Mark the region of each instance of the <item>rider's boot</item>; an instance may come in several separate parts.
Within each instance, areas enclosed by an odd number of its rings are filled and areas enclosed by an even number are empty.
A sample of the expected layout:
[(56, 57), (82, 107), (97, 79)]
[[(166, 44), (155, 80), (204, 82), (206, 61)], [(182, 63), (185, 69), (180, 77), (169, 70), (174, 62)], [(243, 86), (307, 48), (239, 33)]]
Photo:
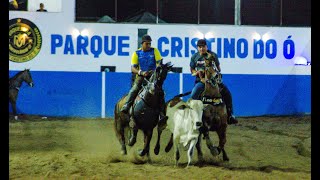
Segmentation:
[(126, 98), (127, 98), (125, 103), (120, 110), (123, 113), (128, 115), (129, 114), (129, 110), (133, 103), (135, 98), (136, 98), (137, 95), (139, 90), (138, 87), (139, 86), (134, 85), (129, 92)]
[(228, 118), (227, 121), (228, 124), (237, 124), (238, 122), (238, 121), (233, 114), (233, 110), (232, 97), (230, 92), (228, 88), (222, 83), (221, 83), (219, 87), (221, 88), (221, 91), (220, 92), (226, 105)]
[[(129, 120), (129, 122), (128, 122), (130, 127), (134, 127), (135, 125), (134, 126), (134, 121), (132, 119), (131, 117), (130, 119), (129, 112), (132, 102), (131, 104), (130, 101), (126, 101), (128, 102), (124, 104), (120, 111), (122, 113), (122, 117), (125, 119)], [(129, 100), (129, 97), (128, 98)]]
[[(132, 131), (133, 129), (133, 132), (129, 140), (128, 144), (129, 146), (133, 146), (136, 142), (136, 140), (138, 129), (135, 127), (133, 127)], [(132, 122), (134, 122), (133, 120)]]
[(230, 124), (237, 124), (238, 122), (238, 121), (234, 115), (232, 114), (232, 110), (229, 110), (232, 108), (227, 108), (228, 119), (227, 123)]

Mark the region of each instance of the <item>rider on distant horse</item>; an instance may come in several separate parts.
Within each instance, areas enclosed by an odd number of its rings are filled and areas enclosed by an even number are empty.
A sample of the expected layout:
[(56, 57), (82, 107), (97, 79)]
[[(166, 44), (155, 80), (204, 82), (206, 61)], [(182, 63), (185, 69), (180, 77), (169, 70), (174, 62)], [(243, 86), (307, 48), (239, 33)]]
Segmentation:
[[(142, 87), (142, 85), (144, 78), (145, 78), (149, 79), (151, 76), (150, 71), (156, 70), (156, 66), (160, 65), (162, 61), (162, 58), (158, 49), (153, 47), (151, 47), (151, 43), (152, 39), (149, 35), (144, 35), (142, 38), (142, 47), (135, 51), (132, 56), (131, 62), (132, 66), (131, 67), (132, 73), (136, 74), (136, 78), (132, 87), (129, 92), (127, 97), (126, 98), (126, 102), (123, 106), (120, 111), (128, 115), (129, 110)], [(161, 102), (160, 105), (160, 113), (159, 124), (163, 124), (168, 118), (165, 114), (165, 106), (164, 93), (162, 93), (160, 98), (163, 100), (159, 102)], [(133, 121), (133, 126), (135, 126), (135, 124)]]
[[(207, 44), (205, 39), (202, 39), (198, 40), (197, 45), (198, 52), (194, 54), (191, 58), (190, 65), (191, 74), (196, 74), (195, 86), (194, 87), (191, 94), (191, 98), (194, 99), (200, 99), (200, 94), (204, 91), (205, 85), (200, 80), (200, 76), (202, 77), (203, 76), (202, 72), (204, 68), (205, 63), (204, 58), (208, 58), (209, 56), (213, 56), (214, 58), (213, 59), (216, 66), (219, 72), (221, 72), (220, 65), (217, 54), (207, 49)], [(220, 92), (222, 96), (227, 108), (228, 120), (228, 124), (237, 124), (238, 122), (233, 114), (232, 96), (228, 88), (221, 81), (219, 84)]]

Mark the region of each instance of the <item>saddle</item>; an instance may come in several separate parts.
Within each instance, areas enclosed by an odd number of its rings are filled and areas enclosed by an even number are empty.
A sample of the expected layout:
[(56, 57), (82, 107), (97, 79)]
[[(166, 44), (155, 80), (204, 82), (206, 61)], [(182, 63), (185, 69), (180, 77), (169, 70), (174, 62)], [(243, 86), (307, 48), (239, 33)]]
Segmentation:
[(140, 114), (144, 114), (144, 112), (149, 111), (153, 111), (160, 112), (160, 109), (155, 109), (151, 108), (149, 104), (145, 101), (145, 99), (148, 89), (147, 90), (145, 83), (139, 91), (137, 96), (134, 101), (133, 105), (130, 107), (129, 111), (129, 115), (131, 118), (135, 115)]
[(209, 96), (203, 96), (202, 95), (201, 100), (204, 104), (212, 104), (210, 105), (216, 106), (223, 103), (223, 101), (221, 97), (219, 98), (213, 97), (213, 98)]

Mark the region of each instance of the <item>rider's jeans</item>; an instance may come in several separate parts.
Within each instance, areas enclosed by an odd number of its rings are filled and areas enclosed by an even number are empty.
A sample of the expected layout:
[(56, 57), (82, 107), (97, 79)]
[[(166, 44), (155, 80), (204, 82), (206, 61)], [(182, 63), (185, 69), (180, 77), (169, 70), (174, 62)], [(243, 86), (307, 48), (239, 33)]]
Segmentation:
[(194, 99), (200, 100), (200, 96), (203, 91), (204, 91), (205, 87), (204, 83), (200, 82), (198, 82), (198, 84), (197, 82), (192, 90), (191, 94), (191, 98)]

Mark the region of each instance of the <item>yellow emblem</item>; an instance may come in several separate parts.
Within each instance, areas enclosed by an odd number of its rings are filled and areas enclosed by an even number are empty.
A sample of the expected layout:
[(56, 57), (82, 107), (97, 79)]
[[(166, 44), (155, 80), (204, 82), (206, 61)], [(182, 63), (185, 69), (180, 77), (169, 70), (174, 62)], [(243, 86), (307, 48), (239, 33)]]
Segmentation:
[(42, 37), (40, 32), (36, 25), (30, 21), (26, 19), (20, 18), (17, 18), (9, 20), (9, 60), (15, 62), (21, 63), (29, 61), (35, 57), (40, 51), (42, 43)]

